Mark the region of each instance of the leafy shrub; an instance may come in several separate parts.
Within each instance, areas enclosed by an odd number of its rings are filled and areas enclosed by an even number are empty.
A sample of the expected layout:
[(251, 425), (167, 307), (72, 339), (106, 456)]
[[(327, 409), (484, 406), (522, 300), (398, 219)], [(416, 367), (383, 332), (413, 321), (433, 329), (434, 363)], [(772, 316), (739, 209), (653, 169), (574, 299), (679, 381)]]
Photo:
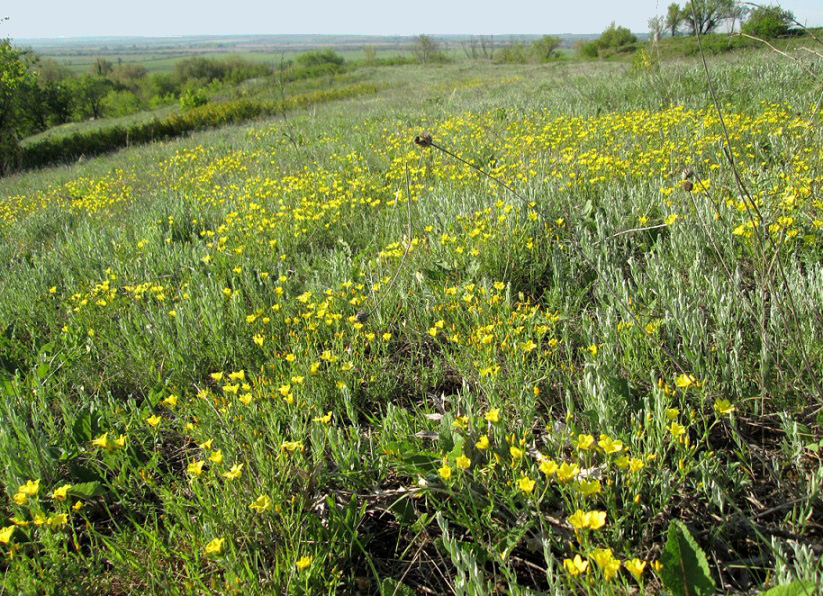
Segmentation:
[(103, 99), (103, 109), (106, 114), (112, 116), (123, 116), (132, 114), (140, 111), (143, 107), (138, 97), (132, 91), (126, 90), (117, 91), (112, 89)]
[(516, 42), (501, 49), (496, 57), (499, 62), (510, 64), (526, 64), (528, 57), (528, 50), (522, 43)]
[(180, 108), (184, 110), (188, 110), (205, 105), (209, 102), (209, 97), (205, 90), (201, 88), (195, 88), (189, 87), (183, 91), (180, 96), (179, 101)]
[(766, 39), (787, 35), (790, 31), (791, 24), (794, 20), (794, 15), (789, 11), (777, 6), (757, 6), (752, 11), (742, 28), (742, 32), (759, 38)]
[(530, 52), (538, 62), (546, 62), (556, 57), (556, 49), (560, 46), (561, 42), (560, 38), (552, 36), (544, 36), (534, 41), (533, 41), (530, 47)]
[(321, 50), (315, 50), (303, 53), (298, 55), (295, 60), (297, 65), (304, 68), (313, 67), (319, 65), (331, 64), (341, 66), (344, 64), (344, 58), (329, 48)]
[(613, 21), (603, 32), (599, 38), (591, 42), (584, 42), (578, 46), (578, 51), (583, 57), (590, 58), (594, 58), (602, 55), (605, 50), (618, 51), (623, 51), (633, 44), (637, 42), (636, 36), (627, 28), (618, 25)]
[(66, 137), (46, 139), (26, 146), (22, 151), (20, 162), (22, 168), (33, 168), (55, 163), (75, 160), (82, 156), (91, 156), (119, 149), (129, 145), (146, 143), (170, 138), (194, 131), (230, 124), (237, 124), (251, 119), (313, 104), (375, 92), (377, 87), (367, 84), (359, 84), (300, 95), (273, 102), (258, 102), (244, 99), (220, 103), (210, 103), (192, 108), (182, 114), (174, 114), (164, 119), (156, 119), (126, 127), (119, 126), (82, 133), (76, 133)]

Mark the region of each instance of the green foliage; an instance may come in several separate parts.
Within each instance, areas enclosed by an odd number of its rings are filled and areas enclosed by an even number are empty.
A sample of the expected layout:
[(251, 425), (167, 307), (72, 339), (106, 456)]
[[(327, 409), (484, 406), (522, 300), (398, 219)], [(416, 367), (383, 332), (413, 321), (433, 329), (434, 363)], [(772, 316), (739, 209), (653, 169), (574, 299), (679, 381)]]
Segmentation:
[(528, 61), (529, 55), (528, 48), (523, 44), (519, 42), (515, 42), (502, 48), (496, 53), (496, 61), (499, 62), (509, 64), (524, 64)]
[(205, 105), (209, 102), (209, 94), (203, 89), (198, 87), (190, 86), (181, 93), (179, 100), (179, 105), (181, 109), (188, 110)]
[(103, 98), (102, 105), (103, 109), (106, 114), (112, 116), (123, 116), (135, 113), (143, 109), (143, 105), (135, 93), (129, 90), (122, 90), (118, 91), (113, 89)]
[(530, 52), (538, 62), (547, 62), (557, 57), (557, 51), (561, 43), (561, 39), (553, 36), (543, 36), (537, 40), (533, 41), (530, 47)]
[(338, 66), (342, 66), (345, 62), (344, 58), (329, 48), (321, 50), (315, 50), (299, 54), (294, 60), (299, 67), (306, 68), (329, 64)]
[(578, 45), (578, 51), (583, 57), (592, 58), (608, 55), (633, 49), (632, 45), (637, 42), (636, 36), (627, 28), (621, 26), (617, 26), (613, 21), (603, 32), (598, 39), (590, 42), (584, 42)]
[(618, 26), (613, 21), (603, 32), (597, 42), (600, 49), (617, 49), (637, 42), (637, 38), (627, 27)]
[(661, 580), (674, 596), (709, 596), (714, 593), (715, 585), (711, 575), (705, 554), (695, 541), (684, 524), (678, 520), (673, 520), (669, 526), (667, 543), (660, 558), (663, 567), (660, 573)]
[(30, 82), (31, 77), (27, 69), (23, 52), (16, 50), (8, 39), (0, 39), (0, 173), (5, 173), (15, 166), (19, 155), (18, 138), (20, 134), (21, 123), (15, 118), (14, 105), (15, 95), (19, 88)]
[(795, 18), (792, 12), (779, 6), (756, 6), (750, 13), (742, 28), (743, 33), (763, 39), (769, 39), (786, 35), (788, 34)]
[(420, 64), (437, 63), (443, 63), (447, 61), (447, 57), (442, 51), (438, 42), (432, 36), (421, 34), (415, 38), (413, 49), (413, 53)]
[(157, 119), (127, 127), (106, 128), (85, 133), (76, 133), (66, 137), (48, 139), (27, 145), (22, 151), (21, 168), (41, 167), (48, 164), (70, 161), (115, 150), (127, 146), (172, 138), (191, 131), (238, 123), (264, 115), (273, 114), (318, 103), (375, 92), (376, 88), (372, 85), (361, 84), (347, 86), (288, 97), (284, 100), (273, 102), (259, 102), (248, 100), (239, 100), (220, 103), (209, 103), (192, 107), (182, 114), (175, 114), (164, 119)]
[(736, 15), (736, 9), (734, 0), (691, 0), (684, 5), (681, 11), (682, 22), (687, 26), (692, 36), (698, 32), (702, 35), (714, 32), (721, 24)]

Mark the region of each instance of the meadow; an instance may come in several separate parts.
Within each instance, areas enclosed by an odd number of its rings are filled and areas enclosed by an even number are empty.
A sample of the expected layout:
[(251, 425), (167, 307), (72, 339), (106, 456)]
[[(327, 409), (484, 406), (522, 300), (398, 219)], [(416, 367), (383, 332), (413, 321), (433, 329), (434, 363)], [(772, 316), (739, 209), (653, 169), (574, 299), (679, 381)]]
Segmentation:
[(646, 52), (630, 63), (406, 65), (361, 71), (380, 93), (339, 101), (0, 180), (0, 472), (6, 495), (0, 502), (3, 589), (24, 593), (218, 593), (527, 594), (736, 593), (811, 594), (823, 581), (823, 387), (823, 267), (823, 142), (818, 55), (806, 51), (795, 62), (763, 50), (710, 58), (707, 74), (698, 58), (659, 63)]

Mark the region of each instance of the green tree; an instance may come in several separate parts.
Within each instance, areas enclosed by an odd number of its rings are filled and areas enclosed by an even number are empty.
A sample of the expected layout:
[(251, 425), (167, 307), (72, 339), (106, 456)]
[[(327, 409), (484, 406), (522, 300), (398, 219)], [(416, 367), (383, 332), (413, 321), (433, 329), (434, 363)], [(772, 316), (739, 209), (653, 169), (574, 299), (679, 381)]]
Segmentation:
[(33, 78), (28, 70), (23, 52), (14, 48), (9, 39), (1, 39), (0, 44), (0, 172), (6, 173), (16, 167), (19, 156), (19, 140), (21, 124), (16, 117), (15, 102), (16, 95), (20, 88), (31, 84)]
[(792, 24), (795, 20), (793, 13), (778, 6), (760, 6), (756, 7), (752, 10), (742, 28), (743, 33), (759, 38), (766, 39), (783, 36), (789, 33)]
[(113, 69), (113, 63), (99, 56), (95, 61), (90, 68), (90, 72), (94, 75), (102, 77), (103, 76), (107, 76)]
[(665, 27), (670, 31), (672, 38), (676, 35), (678, 27), (680, 26), (683, 20), (683, 15), (680, 7), (677, 3), (673, 3), (668, 6), (665, 21)]
[(107, 79), (91, 75), (85, 75), (72, 81), (72, 87), (76, 103), (75, 107), (79, 117), (84, 118), (99, 118), (103, 115), (104, 109), (104, 104), (103, 100), (112, 88), (114, 84)]
[(546, 62), (551, 60), (556, 57), (556, 51), (562, 42), (558, 37), (548, 36), (544, 36), (532, 42), (530, 49), (533, 56), (540, 62)]
[(418, 61), (421, 63), (443, 62), (447, 59), (441, 50), (439, 45), (434, 38), (424, 34), (420, 34), (415, 40), (413, 51)]
[(613, 21), (602, 33), (598, 41), (599, 48), (603, 49), (608, 48), (615, 49), (637, 42), (636, 36), (627, 28), (618, 25)]
[(692, 36), (698, 34), (704, 35), (714, 31), (726, 20), (732, 18), (735, 13), (735, 9), (734, 0), (690, 0), (684, 7), (682, 11), (683, 17), (683, 21), (689, 29)]

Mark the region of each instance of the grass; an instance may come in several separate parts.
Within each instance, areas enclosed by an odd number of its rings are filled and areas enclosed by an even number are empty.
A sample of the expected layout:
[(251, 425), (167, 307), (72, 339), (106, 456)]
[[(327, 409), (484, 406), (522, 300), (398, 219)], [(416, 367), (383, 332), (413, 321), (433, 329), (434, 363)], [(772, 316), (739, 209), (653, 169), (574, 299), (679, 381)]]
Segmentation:
[[(617, 63), (379, 68), (371, 74), (384, 90), (379, 96), (320, 105), (291, 117), (225, 128), (0, 181), (0, 252), (4, 282), (0, 288), (0, 444), (5, 585), (15, 591), (309, 593), (503, 592), (626, 593), (663, 590), (668, 525), (680, 519), (708, 559), (712, 582), (723, 592), (759, 590), (800, 579), (821, 582), (821, 322), (820, 114), (812, 111), (820, 91), (802, 69), (763, 53), (710, 62), (740, 181), (723, 155), (724, 134), (698, 63), (666, 63), (639, 70)], [(514, 193), (434, 147), (417, 147), (412, 140), (427, 131), (437, 144), (504, 182)]]

